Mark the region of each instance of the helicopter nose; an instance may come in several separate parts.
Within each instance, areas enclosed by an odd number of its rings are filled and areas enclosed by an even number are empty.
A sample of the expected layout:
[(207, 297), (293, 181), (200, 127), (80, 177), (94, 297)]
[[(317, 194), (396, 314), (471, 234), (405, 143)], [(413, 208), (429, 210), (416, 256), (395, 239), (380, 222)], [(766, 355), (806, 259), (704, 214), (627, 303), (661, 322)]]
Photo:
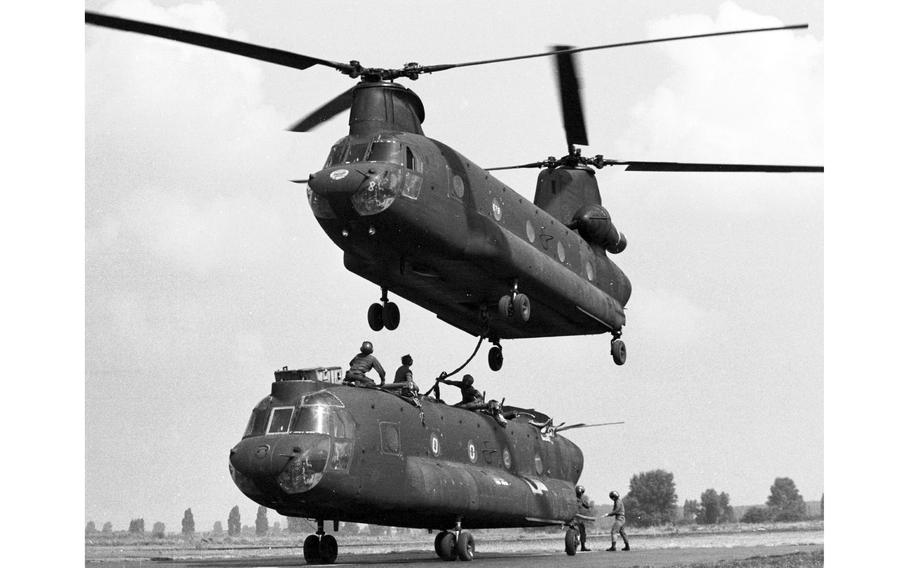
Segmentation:
[(311, 175), (309, 179), (309, 186), (315, 193), (321, 197), (332, 200), (339, 198), (350, 198), (361, 186), (369, 176), (368, 174), (348, 165), (348, 166), (322, 170)]
[(230, 452), (231, 473), (235, 483), (245, 494), (252, 495), (278, 486), (287, 493), (300, 493), (313, 488), (321, 479), (327, 463), (331, 444), (328, 436), (312, 434), (287, 434), (268, 437), (249, 438), (238, 443)]

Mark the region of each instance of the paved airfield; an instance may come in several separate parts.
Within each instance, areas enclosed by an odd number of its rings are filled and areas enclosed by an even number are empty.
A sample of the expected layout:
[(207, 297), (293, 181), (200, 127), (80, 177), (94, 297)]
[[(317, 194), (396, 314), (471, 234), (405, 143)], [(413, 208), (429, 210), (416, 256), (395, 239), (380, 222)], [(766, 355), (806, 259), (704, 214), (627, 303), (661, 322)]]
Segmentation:
[[(819, 544), (797, 545), (635, 550), (628, 552), (608, 552), (600, 550), (578, 554), (574, 557), (569, 557), (563, 553), (538, 553), (525, 555), (496, 553), (479, 553), (470, 567), (493, 566), (500, 568), (524, 568), (532, 564), (538, 568), (546, 567), (599, 568), (604, 566), (629, 568), (643, 566), (658, 568), (700, 563), (711, 563), (760, 557), (781, 556), (823, 550), (823, 545)], [(406, 567), (413, 568), (426, 566), (439, 568), (441, 562), (432, 552), (413, 551), (387, 554), (341, 554), (334, 566), (359, 566)], [(171, 567), (222, 567), (229, 568), (254, 567), (258, 568), (294, 566), (307, 566), (300, 554), (291, 556), (232, 559), (205, 559), (178, 561), (155, 559), (150, 564)], [(115, 563), (119, 566), (149, 566), (149, 560)], [(101, 563), (100, 566), (111, 566), (111, 563)]]

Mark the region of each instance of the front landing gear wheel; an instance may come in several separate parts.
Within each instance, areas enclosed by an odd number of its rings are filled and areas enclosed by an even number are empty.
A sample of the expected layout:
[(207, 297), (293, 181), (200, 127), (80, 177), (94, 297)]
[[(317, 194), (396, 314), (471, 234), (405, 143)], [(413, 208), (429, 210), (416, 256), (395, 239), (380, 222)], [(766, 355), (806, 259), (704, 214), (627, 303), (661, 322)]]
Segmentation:
[(566, 554), (570, 556), (574, 556), (578, 548), (579, 542), (579, 536), (577, 531), (574, 528), (570, 527), (566, 529), (565, 538), (565, 550)]
[(333, 535), (323, 535), (319, 541), (318, 546), (319, 558), (323, 564), (333, 564), (337, 558), (338, 552), (338, 546), (337, 541)]
[(511, 296), (507, 295), (503, 295), (499, 300), (498, 305), (498, 312), (501, 317), (506, 318), (511, 317), (512, 313), (512, 305), (513, 305)]
[(447, 531), (445, 531), (438, 534), (434, 546), (437, 554), (442, 560), (451, 561), (455, 560), (457, 556), (456, 547), (456, 538), (454, 534)]
[(502, 349), (499, 345), (495, 345), (491, 347), (488, 353), (488, 362), (489, 366), (492, 371), (498, 371), (502, 368), (503, 362), (503, 358)]
[(368, 322), (371, 329), (375, 331), (379, 331), (383, 329), (384, 325), (383, 320), (383, 314), (384, 310), (382, 305), (378, 303), (373, 303), (368, 310)]
[(512, 301), (512, 311), (522, 322), (526, 322), (529, 320), (531, 311), (530, 300), (525, 294), (520, 293), (515, 295), (514, 299)]
[(400, 322), (400, 314), (398, 306), (394, 302), (389, 302), (381, 306), (381, 320), (386, 329), (391, 331), (396, 329)]
[(463, 561), (471, 561), (474, 557), (474, 539), (470, 532), (462, 530), (457, 538), (456, 547), (456, 552), (459, 559)]
[(613, 360), (616, 365), (623, 365), (626, 360), (626, 349), (623, 341), (618, 339), (611, 342), (611, 353)]
[(305, 561), (309, 564), (317, 564), (321, 562), (320, 553), (320, 538), (314, 534), (307, 537), (304, 542), (303, 549)]

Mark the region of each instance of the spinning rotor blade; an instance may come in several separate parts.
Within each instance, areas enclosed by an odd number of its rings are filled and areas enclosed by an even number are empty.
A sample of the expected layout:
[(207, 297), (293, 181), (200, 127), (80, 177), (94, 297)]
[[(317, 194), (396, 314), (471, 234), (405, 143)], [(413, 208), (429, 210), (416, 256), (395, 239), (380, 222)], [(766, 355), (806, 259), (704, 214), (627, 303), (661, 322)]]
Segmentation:
[(679, 172), (756, 172), (779, 173), (824, 173), (824, 166), (774, 165), (752, 164), (723, 164), (701, 163), (671, 162), (639, 161), (606, 161), (605, 165), (627, 165), (625, 171)]
[(556, 54), (556, 63), (559, 86), (564, 127), (567, 145), (570, 152), (575, 145), (588, 145), (585, 123), (580, 95), (580, 86), (574, 63), (574, 54), (570, 52), (571, 46), (554, 46), (553, 50)]
[(330, 101), (295, 124), (287, 129), (290, 131), (297, 132), (305, 132), (310, 130), (325, 121), (343, 112), (351, 107), (353, 102), (353, 92), (354, 88), (352, 87)]
[(334, 68), (346, 73), (353, 71), (352, 65), (319, 59), (304, 55), (191, 31), (86, 11), (85, 16), (85, 23), (108, 28), (139, 33), (203, 47), (303, 70), (317, 64)]

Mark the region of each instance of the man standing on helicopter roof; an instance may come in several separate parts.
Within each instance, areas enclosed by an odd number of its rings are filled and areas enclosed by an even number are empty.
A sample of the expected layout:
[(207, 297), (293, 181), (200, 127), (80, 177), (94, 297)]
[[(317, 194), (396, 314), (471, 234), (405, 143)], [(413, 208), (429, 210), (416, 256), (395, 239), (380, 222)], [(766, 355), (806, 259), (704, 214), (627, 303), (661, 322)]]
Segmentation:
[(380, 385), (383, 385), (385, 381), (385, 372), (382, 366), (376, 358), (372, 355), (373, 349), (373, 344), (369, 341), (364, 341), (361, 346), (360, 351), (350, 362), (350, 367), (345, 376), (344, 382), (358, 386), (375, 386), (374, 382), (365, 375), (372, 369), (375, 369), (380, 378)]

